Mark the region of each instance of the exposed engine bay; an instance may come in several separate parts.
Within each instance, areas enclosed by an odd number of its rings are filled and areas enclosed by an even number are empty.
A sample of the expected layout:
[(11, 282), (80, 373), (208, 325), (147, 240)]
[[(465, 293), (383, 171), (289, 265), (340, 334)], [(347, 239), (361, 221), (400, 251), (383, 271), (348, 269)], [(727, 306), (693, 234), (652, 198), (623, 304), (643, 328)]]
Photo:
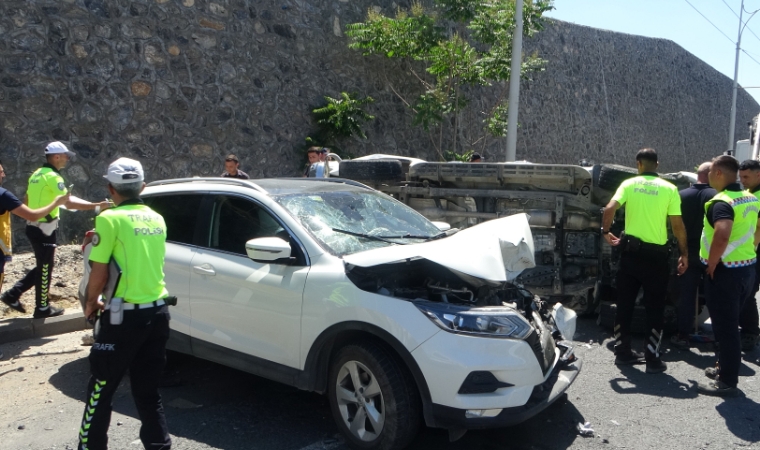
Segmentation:
[[(563, 359), (572, 359), (572, 355), (565, 354), (570, 347), (562, 341), (572, 339), (575, 326), (575, 314), (569, 310), (560, 309), (562, 305), (556, 304), (552, 309), (549, 304), (522, 287), (509, 282), (492, 282), (458, 272), (424, 258), (416, 258), (400, 262), (384, 264), (370, 267), (362, 267), (346, 264), (347, 277), (361, 290), (391, 297), (417, 302), (430, 302), (451, 305), (452, 310), (459, 310), (463, 307), (481, 308), (486, 307), (504, 307), (511, 308), (520, 313), (531, 325), (535, 331), (526, 339), (538, 354), (542, 354), (547, 358), (555, 353), (549, 347), (553, 348), (555, 344), (562, 347)], [(552, 360), (544, 360), (541, 367), (548, 368)], [(571, 326), (563, 326), (567, 323), (572, 322)]]
[(510, 283), (497, 283), (484, 280), (461, 273), (456, 273), (450, 269), (423, 258), (419, 258), (397, 263), (379, 265), (367, 268), (354, 266), (347, 270), (348, 278), (362, 290), (392, 297), (414, 300), (422, 300), (480, 307), (485, 306), (502, 306), (505, 302), (520, 310), (525, 307), (525, 302), (533, 301), (533, 294)]

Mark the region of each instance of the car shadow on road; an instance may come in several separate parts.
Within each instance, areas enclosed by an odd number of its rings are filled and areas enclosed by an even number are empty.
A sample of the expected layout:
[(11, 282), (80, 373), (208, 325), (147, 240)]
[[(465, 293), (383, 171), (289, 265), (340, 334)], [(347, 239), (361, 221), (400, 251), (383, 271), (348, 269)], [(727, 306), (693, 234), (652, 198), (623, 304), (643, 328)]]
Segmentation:
[[(468, 431), (462, 438), (454, 442), (449, 442), (449, 436), (447, 430), (439, 429), (422, 428), (416, 439), (409, 445), (408, 449), (423, 450), (486, 450), (509, 449), (527, 449), (540, 448), (559, 450), (569, 448), (578, 437), (577, 424), (586, 422), (584, 417), (568, 398), (567, 394), (563, 394), (558, 400), (543, 412), (525, 422), (515, 426), (497, 429)], [(546, 429), (552, 429), (549, 434)]]
[[(318, 394), (303, 391), (223, 366), (189, 356), (169, 352), (170, 363), (163, 379), (161, 391), (171, 435), (218, 448), (237, 450), (324, 448), (343, 450), (349, 448), (336, 437), (338, 431), (332, 417), (327, 397)], [(424, 450), (456, 450), (518, 448), (549, 448), (561, 450), (570, 447), (578, 436), (576, 425), (586, 420), (565, 394), (539, 415), (519, 425), (502, 429), (468, 431), (460, 440), (450, 442), (447, 430), (421, 427), (419, 434), (409, 448)], [(88, 358), (81, 358), (61, 366), (48, 381), (65, 395), (81, 401), (84, 408), (85, 389), (89, 374)], [(114, 398), (113, 411), (137, 419), (137, 413), (132, 400), (128, 378), (124, 378)], [(115, 428), (116, 419), (112, 419), (111, 433), (125, 432), (123, 428)], [(547, 425), (552, 427), (552, 434), (545, 433)]]

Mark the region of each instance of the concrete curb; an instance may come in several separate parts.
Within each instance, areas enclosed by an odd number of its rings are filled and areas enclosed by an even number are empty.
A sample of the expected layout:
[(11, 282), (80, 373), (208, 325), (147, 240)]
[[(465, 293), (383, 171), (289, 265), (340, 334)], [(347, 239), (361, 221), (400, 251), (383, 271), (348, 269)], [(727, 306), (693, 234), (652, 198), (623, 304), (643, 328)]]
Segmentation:
[(44, 337), (67, 333), (74, 331), (79, 331), (89, 328), (84, 318), (83, 312), (77, 308), (70, 310), (66, 310), (63, 315), (56, 317), (41, 319), (34, 319), (30, 317), (19, 317), (0, 320), (0, 344), (2, 344), (32, 338)]

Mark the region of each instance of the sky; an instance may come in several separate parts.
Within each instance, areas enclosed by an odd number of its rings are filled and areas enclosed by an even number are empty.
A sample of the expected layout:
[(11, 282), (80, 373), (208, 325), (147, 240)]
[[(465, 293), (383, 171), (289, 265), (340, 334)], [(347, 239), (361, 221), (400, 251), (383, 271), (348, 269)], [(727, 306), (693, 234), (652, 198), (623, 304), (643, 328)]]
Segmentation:
[[(554, 0), (555, 9), (546, 15), (552, 18), (587, 26), (632, 34), (672, 40), (728, 77), (733, 80), (740, 11), (742, 0)], [(739, 86), (748, 86), (747, 90), (760, 104), (760, 11), (747, 21), (750, 14), (744, 13), (742, 19), (746, 24), (741, 39), (738, 79)], [(760, 0), (744, 0), (744, 9), (750, 13), (760, 9)], [(755, 85), (758, 89), (749, 89)]]

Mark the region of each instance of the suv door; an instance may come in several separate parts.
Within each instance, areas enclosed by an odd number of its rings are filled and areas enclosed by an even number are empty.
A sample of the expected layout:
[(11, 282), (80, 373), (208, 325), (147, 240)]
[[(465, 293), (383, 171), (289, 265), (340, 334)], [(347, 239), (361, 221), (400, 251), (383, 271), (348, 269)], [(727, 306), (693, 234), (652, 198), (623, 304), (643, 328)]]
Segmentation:
[(190, 293), (193, 316), (192, 337), (267, 360), (295, 368), (300, 367), (300, 319), (304, 287), (309, 269), (299, 247), (292, 245), (297, 262), (293, 265), (254, 262), (246, 254), (245, 243), (252, 238), (277, 236), (293, 243), (290, 234), (273, 214), (253, 199), (232, 194), (221, 194), (214, 197), (208, 218), (210, 223), (203, 247), (198, 250), (191, 263)]
[(144, 202), (155, 211), (163, 216), (166, 224), (167, 232), (166, 252), (164, 269), (166, 286), (170, 294), (178, 297), (178, 304), (171, 308), (171, 318), (170, 325), (172, 329), (190, 337), (191, 309), (189, 291), (190, 265), (195, 249), (196, 234), (200, 232), (197, 228), (199, 214), (204, 196), (200, 194), (172, 194), (166, 195), (147, 196), (143, 198)]

